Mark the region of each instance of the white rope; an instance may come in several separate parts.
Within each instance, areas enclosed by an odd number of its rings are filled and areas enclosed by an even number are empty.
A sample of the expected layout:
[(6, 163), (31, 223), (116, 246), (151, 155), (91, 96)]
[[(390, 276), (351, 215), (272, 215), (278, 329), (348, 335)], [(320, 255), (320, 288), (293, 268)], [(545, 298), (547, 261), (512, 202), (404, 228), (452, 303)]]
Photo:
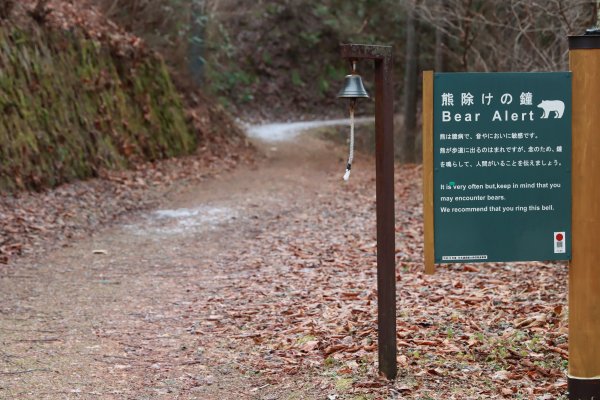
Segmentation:
[(350, 176), (352, 164), (354, 156), (354, 127), (355, 123), (354, 118), (354, 105), (351, 105), (350, 110), (350, 134), (349, 155), (347, 165), (345, 173), (343, 177), (344, 181), (348, 181)]

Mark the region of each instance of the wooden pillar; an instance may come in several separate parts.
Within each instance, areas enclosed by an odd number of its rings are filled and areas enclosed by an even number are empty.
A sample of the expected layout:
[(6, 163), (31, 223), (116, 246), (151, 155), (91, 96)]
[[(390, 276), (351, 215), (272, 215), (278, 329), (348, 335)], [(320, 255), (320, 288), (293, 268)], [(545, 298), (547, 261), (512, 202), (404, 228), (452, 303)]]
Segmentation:
[(396, 306), (395, 242), (394, 175), (393, 108), (393, 55), (391, 46), (362, 45), (358, 44), (348, 44), (341, 47), (342, 57), (349, 60), (373, 60), (375, 67), (375, 119), (376, 141), (376, 203), (377, 225), (377, 277), (378, 299), (378, 343), (379, 371), (389, 379), (394, 379), (397, 373)]
[(375, 60), (376, 105), (375, 116), (376, 138), (376, 181), (377, 225), (378, 309), (379, 333), (378, 337), (379, 359), (379, 370), (389, 379), (395, 379), (397, 371), (396, 306), (395, 239), (394, 153), (393, 130), (393, 109), (392, 57)]
[(424, 262), (426, 274), (435, 274), (434, 245), (434, 207), (433, 200), (434, 196), (433, 157), (433, 81), (434, 76), (433, 71), (423, 71), (423, 110), (422, 114), (423, 122), (422, 126), (423, 160), (423, 208), (424, 230)]
[(572, 255), (569, 272), (569, 400), (600, 400), (600, 239), (600, 157), (600, 131), (598, 119), (600, 115), (600, 36), (586, 35), (569, 37), (570, 57), (570, 68), (572, 72)]

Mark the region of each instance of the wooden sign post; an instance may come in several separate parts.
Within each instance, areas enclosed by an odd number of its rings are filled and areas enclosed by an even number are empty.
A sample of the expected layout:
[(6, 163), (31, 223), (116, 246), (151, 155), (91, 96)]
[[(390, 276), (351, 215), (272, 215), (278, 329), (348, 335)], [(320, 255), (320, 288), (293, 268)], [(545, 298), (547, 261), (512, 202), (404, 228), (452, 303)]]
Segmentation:
[(569, 271), (569, 400), (600, 400), (600, 243), (597, 238), (600, 233), (600, 135), (598, 120), (600, 113), (600, 36), (591, 35), (569, 37), (573, 97), (572, 110), (572, 233), (573, 239), (572, 258)]
[(433, 175), (434, 171), (433, 160), (433, 85), (434, 75), (433, 71), (423, 71), (423, 78), (422, 114), (423, 122), (422, 128), (423, 166), (423, 207), (424, 229), (424, 255), (425, 273), (430, 275), (435, 273), (434, 246), (434, 200), (433, 189), (434, 179)]

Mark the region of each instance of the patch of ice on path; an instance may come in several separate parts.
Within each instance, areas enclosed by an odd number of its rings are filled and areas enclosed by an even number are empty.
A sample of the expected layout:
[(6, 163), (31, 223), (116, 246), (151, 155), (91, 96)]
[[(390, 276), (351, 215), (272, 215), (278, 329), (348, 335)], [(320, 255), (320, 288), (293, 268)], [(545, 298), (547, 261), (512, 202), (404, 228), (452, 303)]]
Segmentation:
[[(320, 120), (300, 122), (264, 124), (264, 125), (249, 126), (247, 129), (248, 136), (252, 138), (260, 139), (264, 141), (273, 142), (286, 141), (294, 138), (304, 131), (317, 128), (331, 126), (350, 125), (350, 119), (337, 119), (335, 120)], [(357, 118), (355, 123), (366, 123), (374, 121), (374, 117), (365, 117), (361, 118)]]
[(204, 231), (212, 229), (237, 217), (238, 213), (237, 210), (229, 207), (209, 206), (201, 206), (193, 208), (165, 209), (153, 211), (144, 221), (134, 226), (129, 226), (136, 234), (143, 235), (151, 234), (166, 235), (173, 235), (185, 233), (191, 231)]

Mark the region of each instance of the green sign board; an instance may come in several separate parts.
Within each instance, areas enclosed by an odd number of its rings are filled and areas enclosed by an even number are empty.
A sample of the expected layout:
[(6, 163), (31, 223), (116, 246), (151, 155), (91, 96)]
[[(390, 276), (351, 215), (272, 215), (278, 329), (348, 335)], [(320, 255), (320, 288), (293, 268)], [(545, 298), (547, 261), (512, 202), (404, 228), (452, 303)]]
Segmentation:
[(571, 256), (571, 72), (552, 73), (439, 73), (434, 75), (434, 158), (434, 241), (435, 263), (471, 262), (569, 260)]

